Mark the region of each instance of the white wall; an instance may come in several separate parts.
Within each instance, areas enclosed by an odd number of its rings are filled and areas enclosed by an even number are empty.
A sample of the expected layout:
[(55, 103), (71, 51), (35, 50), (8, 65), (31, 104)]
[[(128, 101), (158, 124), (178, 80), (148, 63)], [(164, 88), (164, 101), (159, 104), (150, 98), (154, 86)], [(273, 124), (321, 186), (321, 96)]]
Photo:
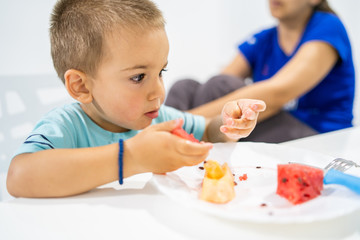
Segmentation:
[(53, 69), (50, 54), (50, 47), (48, 31), (50, 15), (51, 10), (56, 1), (54, 0), (34, 0), (30, 1), (24, 0), (0, 0), (0, 32), (1, 36), (0, 41), (0, 75), (19, 75), (56, 73)]
[[(240, 0), (155, 0), (167, 20), (167, 30), (170, 41), (169, 70), (165, 75), (167, 89), (179, 78), (192, 77), (203, 82), (209, 77), (219, 72), (224, 65), (234, 56), (237, 44), (247, 36), (264, 27), (270, 26), (274, 21), (269, 14), (267, 0), (254, 0), (250, 1)], [(56, 0), (0, 0), (0, 75), (55, 74), (51, 61), (48, 31), (50, 12)], [(353, 45), (354, 59), (358, 76), (360, 67), (360, 16), (357, 11), (360, 7), (360, 1), (354, 0), (330, 0), (330, 3), (345, 23)], [(356, 104), (356, 123), (360, 118), (358, 109), (360, 104)]]

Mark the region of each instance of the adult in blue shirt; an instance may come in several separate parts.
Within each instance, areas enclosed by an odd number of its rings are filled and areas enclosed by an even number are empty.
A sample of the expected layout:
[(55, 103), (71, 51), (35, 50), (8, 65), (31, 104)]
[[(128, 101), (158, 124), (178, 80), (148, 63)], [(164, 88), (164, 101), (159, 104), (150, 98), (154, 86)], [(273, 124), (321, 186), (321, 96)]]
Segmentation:
[[(259, 116), (260, 121), (255, 130), (245, 141), (281, 142), (320, 133), (351, 127), (355, 84), (355, 75), (350, 42), (345, 28), (341, 21), (330, 7), (326, 0), (269, 0), (269, 5), (272, 16), (278, 20), (277, 26), (262, 31), (253, 35), (238, 47), (239, 51), (234, 60), (223, 70), (222, 75), (217, 76), (202, 85), (191, 80), (177, 82), (169, 92), (166, 104), (184, 110), (191, 109), (190, 112), (207, 116), (211, 116), (216, 113), (225, 101), (237, 98), (256, 98), (264, 100), (267, 105), (267, 110)], [(243, 79), (251, 77), (255, 84), (245, 85)], [(178, 97), (189, 100), (187, 102), (181, 101)], [(181, 92), (188, 94), (181, 97)], [(189, 90), (185, 92), (184, 85)]]

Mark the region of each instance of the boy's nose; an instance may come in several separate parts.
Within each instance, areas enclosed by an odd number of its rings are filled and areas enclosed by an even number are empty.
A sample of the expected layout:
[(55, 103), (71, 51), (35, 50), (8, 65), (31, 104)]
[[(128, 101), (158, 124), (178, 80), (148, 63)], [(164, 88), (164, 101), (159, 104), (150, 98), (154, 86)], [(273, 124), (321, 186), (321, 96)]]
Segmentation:
[(155, 82), (153, 86), (152, 90), (149, 95), (149, 100), (160, 99), (164, 99), (165, 94), (165, 90), (163, 82), (161, 78), (159, 77), (153, 82)]

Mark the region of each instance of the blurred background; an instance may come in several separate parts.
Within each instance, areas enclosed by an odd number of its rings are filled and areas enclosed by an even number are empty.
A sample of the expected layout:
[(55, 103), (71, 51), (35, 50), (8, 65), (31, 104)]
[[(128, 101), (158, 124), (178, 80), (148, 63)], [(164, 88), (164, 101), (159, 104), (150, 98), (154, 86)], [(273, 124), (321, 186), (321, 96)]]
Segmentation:
[[(50, 14), (56, 0), (0, 0), (0, 84), (0, 174), (6, 174), (11, 154), (24, 139), (38, 118), (55, 104), (69, 100), (61, 83), (57, 78), (52, 64), (48, 32)], [(237, 45), (253, 33), (263, 28), (271, 26), (275, 23), (268, 10), (268, 0), (154, 0), (163, 12), (167, 22), (167, 31), (170, 42), (170, 49), (168, 71), (164, 74), (165, 80), (165, 86), (167, 91), (176, 80), (190, 77), (204, 82), (211, 76), (216, 74), (234, 57), (237, 50)], [(353, 55), (357, 77), (360, 69), (360, 15), (358, 11), (360, 7), (360, 0), (329, 0), (330, 4), (342, 20), (349, 34), (353, 49)], [(360, 117), (359, 101), (357, 96), (354, 111), (355, 115), (354, 124), (359, 125)], [(33, 81), (41, 79), (42, 86), (34, 86)], [(30, 91), (36, 92), (37, 96), (25, 93)], [(0, 185), (0, 201), (1, 193), (5, 189)], [(12, 128), (15, 122), (19, 124), (16, 128)], [(356, 96), (360, 93), (358, 84)], [(25, 122), (20, 124), (22, 118)]]
[[(265, 27), (273, 25), (274, 21), (269, 13), (267, 0), (154, 0), (163, 12), (167, 21), (167, 31), (170, 42), (169, 71), (165, 73), (166, 87), (169, 88), (177, 79), (185, 77), (191, 77), (204, 81), (221, 70), (232, 58), (235, 54), (237, 44), (253, 33)], [(0, 54), (0, 75), (55, 74), (50, 55), (50, 47), (48, 33), (50, 13), (56, 0), (0, 0), (0, 31), (1, 35)], [(357, 12), (360, 8), (360, 0), (329, 0), (329, 2), (346, 25), (352, 43), (355, 63), (358, 73), (360, 66), (360, 16)]]

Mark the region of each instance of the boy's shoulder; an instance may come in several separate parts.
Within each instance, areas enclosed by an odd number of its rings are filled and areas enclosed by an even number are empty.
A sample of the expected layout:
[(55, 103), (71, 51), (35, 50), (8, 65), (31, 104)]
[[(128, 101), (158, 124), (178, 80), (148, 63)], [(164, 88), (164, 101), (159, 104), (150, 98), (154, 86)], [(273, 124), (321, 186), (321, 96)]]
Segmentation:
[(87, 115), (83, 110), (78, 102), (66, 104), (57, 107), (51, 110), (42, 117), (37, 123), (34, 129), (56, 129), (59, 131), (67, 132), (72, 135), (76, 135), (77, 132), (83, 131), (88, 129), (91, 130), (98, 131), (99, 126), (94, 123)]
[[(86, 134), (83, 134), (85, 129), (89, 129), (85, 115), (80, 106), (79, 103), (73, 103), (71, 104), (67, 104), (53, 109), (43, 116), (36, 124), (34, 128), (18, 150), (15, 155), (27, 152), (35, 152), (47, 149), (64, 148), (71, 148), (87, 146)], [(93, 132), (92, 130), (87, 132)]]
[(55, 108), (46, 113), (41, 120), (47, 120), (51, 121), (64, 123), (68, 122), (72, 122), (76, 119), (83, 119), (86, 115), (85, 113), (80, 106), (80, 104), (76, 102), (73, 103), (65, 104), (61, 106)]
[(160, 109), (158, 118), (154, 119), (153, 124), (155, 124), (176, 119), (180, 119), (180, 118), (184, 120), (184, 123), (182, 127), (189, 133), (193, 133), (195, 137), (199, 140), (201, 140), (205, 130), (206, 126), (205, 118), (202, 116), (192, 114), (187, 112), (181, 111), (171, 107), (163, 105)]
[(156, 119), (155, 118), (153, 124), (155, 124), (171, 120), (180, 118), (184, 118), (187, 114), (188, 115), (190, 114), (176, 109), (175, 108), (164, 105), (160, 106), (159, 115)]

